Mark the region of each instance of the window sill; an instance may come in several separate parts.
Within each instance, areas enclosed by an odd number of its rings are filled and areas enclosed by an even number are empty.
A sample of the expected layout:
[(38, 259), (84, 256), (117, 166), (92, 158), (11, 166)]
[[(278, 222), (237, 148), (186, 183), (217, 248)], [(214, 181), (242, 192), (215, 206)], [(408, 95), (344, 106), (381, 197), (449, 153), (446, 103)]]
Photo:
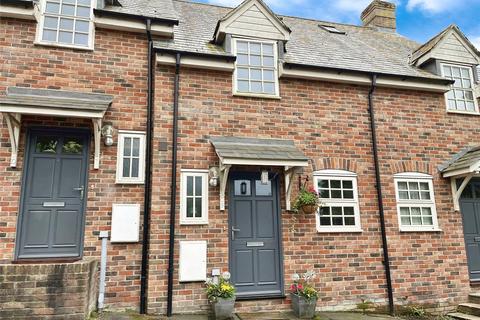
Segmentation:
[(421, 228), (423, 227), (415, 228), (409, 228), (401, 227), (400, 230), (400, 232), (436, 232), (442, 232), (442, 229), (436, 228)]
[(180, 225), (182, 226), (195, 225), (207, 225), (209, 224), (208, 221), (180, 221)]
[(248, 93), (233, 93), (233, 96), (238, 97), (246, 97), (257, 98), (266, 99), (277, 100), (281, 100), (281, 97), (277, 95), (260, 94)]
[(86, 51), (94, 51), (94, 49), (93, 47), (89, 47), (72, 45), (55, 43), (52, 43), (40, 41), (35, 41), (34, 44), (36, 46), (42, 46), (59, 48), (68, 49), (72, 49)]
[(327, 228), (329, 229), (325, 228), (318, 229), (317, 227), (317, 233), (362, 233), (363, 231), (363, 229), (359, 228)]
[(480, 116), (480, 112), (474, 111), (461, 111), (451, 110), (447, 110), (447, 113), (454, 114), (469, 115), (476, 116)]
[(116, 179), (115, 184), (119, 184), (134, 185), (143, 185), (144, 183), (143, 179), (142, 181), (127, 181), (117, 180)]

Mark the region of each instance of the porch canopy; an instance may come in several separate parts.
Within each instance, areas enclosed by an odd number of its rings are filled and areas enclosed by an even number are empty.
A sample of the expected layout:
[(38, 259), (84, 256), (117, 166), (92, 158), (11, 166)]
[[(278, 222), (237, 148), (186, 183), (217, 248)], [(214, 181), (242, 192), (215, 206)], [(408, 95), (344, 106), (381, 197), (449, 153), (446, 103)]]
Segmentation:
[[(459, 200), (463, 191), (472, 178), (480, 173), (480, 146), (473, 146), (465, 149), (453, 156), (453, 158), (447, 162), (438, 167), (443, 177), (451, 179), (451, 185), (454, 202), (454, 210), (459, 210)], [(463, 179), (459, 185), (459, 179)]]
[(308, 159), (301, 150), (296, 147), (293, 141), (289, 140), (263, 139), (236, 137), (211, 137), (210, 141), (214, 147), (220, 161), (219, 175), (220, 181), (220, 210), (225, 210), (225, 192), (229, 171), (232, 165), (253, 166), (279, 166), (284, 167), (285, 177), (286, 207), (290, 211), (290, 198), (292, 186), (293, 174), (299, 168), (308, 166)]
[(113, 99), (112, 95), (77, 92), (45, 89), (35, 89), (19, 87), (7, 87), (6, 96), (0, 97), (0, 112), (2, 112), (7, 123), (11, 145), (11, 156), (10, 167), (16, 167), (20, 131), (22, 115), (37, 115), (67, 117), (88, 118), (92, 120), (94, 131), (94, 168), (98, 170), (100, 162), (100, 140), (101, 136), (102, 120), (106, 111), (111, 104)]

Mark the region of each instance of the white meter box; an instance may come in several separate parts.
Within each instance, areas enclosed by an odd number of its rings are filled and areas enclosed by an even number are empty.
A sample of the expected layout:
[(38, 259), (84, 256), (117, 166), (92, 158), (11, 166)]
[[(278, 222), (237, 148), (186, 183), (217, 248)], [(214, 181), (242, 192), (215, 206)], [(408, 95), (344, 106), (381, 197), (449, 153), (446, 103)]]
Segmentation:
[(180, 241), (180, 248), (179, 253), (180, 257), (179, 262), (179, 282), (187, 282), (206, 281), (207, 267), (207, 241)]
[(111, 235), (111, 242), (123, 243), (132, 242), (138, 242), (139, 240), (140, 209), (140, 204), (113, 204), (112, 207)]

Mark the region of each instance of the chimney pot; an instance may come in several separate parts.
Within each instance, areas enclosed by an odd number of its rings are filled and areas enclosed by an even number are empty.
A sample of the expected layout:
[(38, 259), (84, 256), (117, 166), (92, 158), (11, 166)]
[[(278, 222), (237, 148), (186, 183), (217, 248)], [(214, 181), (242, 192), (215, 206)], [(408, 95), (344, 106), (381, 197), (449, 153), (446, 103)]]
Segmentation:
[(394, 32), (396, 31), (396, 5), (387, 1), (373, 0), (367, 8), (362, 12), (361, 17), (362, 22), (364, 26), (377, 28), (377, 29), (385, 31)]

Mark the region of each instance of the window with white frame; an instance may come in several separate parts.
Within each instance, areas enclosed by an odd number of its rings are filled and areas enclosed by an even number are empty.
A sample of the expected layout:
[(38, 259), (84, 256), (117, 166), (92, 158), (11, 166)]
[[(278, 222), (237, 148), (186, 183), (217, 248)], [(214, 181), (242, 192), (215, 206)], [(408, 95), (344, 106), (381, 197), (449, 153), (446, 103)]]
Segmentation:
[(185, 169), (181, 171), (181, 180), (180, 193), (181, 197), (180, 202), (180, 224), (208, 224), (208, 170), (201, 170)]
[(314, 173), (314, 183), (321, 200), (321, 204), (317, 216), (317, 231), (322, 232), (338, 232), (361, 231), (360, 220), (357, 186), (357, 175), (351, 172), (340, 170), (322, 170)]
[(452, 111), (473, 112), (478, 112), (478, 107), (474, 95), (474, 82), (472, 68), (464, 66), (446, 64), (442, 64), (442, 73), (444, 77), (455, 81), (451, 89), (446, 95), (448, 110)]
[(435, 204), (434, 193), (433, 189), (432, 176), (420, 173), (412, 172), (408, 173), (395, 174), (394, 178), (396, 191), (397, 207), (399, 223), (401, 231), (431, 231), (438, 230), (438, 225)]
[(118, 135), (117, 158), (117, 163), (116, 182), (121, 183), (140, 184), (144, 183), (144, 179), (145, 147), (145, 134), (140, 132), (120, 131)]
[(40, 4), (41, 12), (41, 17), (38, 31), (37, 32), (37, 41), (41, 43), (78, 47), (89, 48), (93, 47), (93, 0), (41, 0)]
[(234, 74), (235, 81), (234, 86), (234, 92), (239, 93), (276, 96), (278, 95), (278, 79), (276, 65), (277, 58), (276, 47), (276, 43), (272, 42), (263, 42), (259, 41), (234, 39), (234, 48), (236, 56), (236, 66)]

